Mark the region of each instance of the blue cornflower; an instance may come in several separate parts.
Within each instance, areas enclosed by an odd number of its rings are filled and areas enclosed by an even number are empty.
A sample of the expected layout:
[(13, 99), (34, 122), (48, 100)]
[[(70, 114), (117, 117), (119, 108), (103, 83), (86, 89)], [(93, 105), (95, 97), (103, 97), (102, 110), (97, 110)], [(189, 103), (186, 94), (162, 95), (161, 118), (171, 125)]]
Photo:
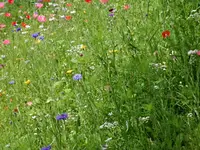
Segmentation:
[(16, 29), (17, 32), (22, 30), (21, 29), (20, 27)]
[(15, 81), (13, 80), (8, 83), (10, 84), (15, 84)]
[(49, 144), (49, 146), (41, 148), (41, 150), (51, 150), (51, 146)]
[(56, 120), (64, 120), (68, 118), (68, 114), (64, 113), (56, 116)]
[(80, 74), (76, 74), (73, 76), (73, 80), (81, 80), (82, 79), (82, 75)]
[(40, 32), (32, 34), (32, 36), (33, 38), (37, 38), (40, 34)]
[(44, 36), (40, 36), (39, 39), (40, 40), (44, 40)]

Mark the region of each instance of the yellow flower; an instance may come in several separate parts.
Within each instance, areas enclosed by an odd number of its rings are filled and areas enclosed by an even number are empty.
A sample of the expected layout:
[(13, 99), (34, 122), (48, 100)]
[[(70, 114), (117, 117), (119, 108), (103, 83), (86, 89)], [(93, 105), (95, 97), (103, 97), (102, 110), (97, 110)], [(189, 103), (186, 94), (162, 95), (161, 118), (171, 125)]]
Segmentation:
[(118, 53), (120, 51), (116, 50), (110, 50), (109, 53)]
[(74, 70), (69, 70), (65, 73), (67, 74), (71, 74), (73, 71)]
[(83, 13), (85, 14), (86, 12), (84, 9)]
[(37, 41), (34, 43), (38, 44), (42, 41), (38, 40), (35, 40)]
[(31, 82), (32, 81), (28, 80), (24, 82), (26, 85), (30, 84)]
[(81, 50), (85, 50), (87, 46), (85, 45), (81, 45)]

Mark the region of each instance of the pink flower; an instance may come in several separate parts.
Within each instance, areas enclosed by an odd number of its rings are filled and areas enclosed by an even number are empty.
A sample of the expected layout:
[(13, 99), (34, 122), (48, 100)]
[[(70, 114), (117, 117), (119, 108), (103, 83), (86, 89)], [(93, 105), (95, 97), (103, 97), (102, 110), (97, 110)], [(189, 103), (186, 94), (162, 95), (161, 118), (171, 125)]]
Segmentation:
[(46, 22), (46, 17), (42, 15), (39, 15), (37, 18), (38, 21), (41, 22)]
[(199, 56), (200, 56), (200, 50), (195, 53)]
[(43, 4), (41, 3), (37, 3), (36, 2), (35, 7), (39, 9), (43, 7)]
[(10, 44), (10, 40), (7, 39), (3, 41), (3, 44), (6, 45)]
[(38, 17), (38, 13), (36, 11), (33, 15), (33, 18), (37, 19), (36, 18)]
[(11, 13), (7, 12), (3, 15), (5, 15), (5, 17), (11, 17)]
[(101, 0), (99, 1), (103, 4), (106, 4), (109, 0)]
[(4, 2), (0, 2), (0, 8), (4, 8)]
[(5, 24), (1, 24), (0, 22), (0, 29), (2, 29), (6, 27), (6, 25)]

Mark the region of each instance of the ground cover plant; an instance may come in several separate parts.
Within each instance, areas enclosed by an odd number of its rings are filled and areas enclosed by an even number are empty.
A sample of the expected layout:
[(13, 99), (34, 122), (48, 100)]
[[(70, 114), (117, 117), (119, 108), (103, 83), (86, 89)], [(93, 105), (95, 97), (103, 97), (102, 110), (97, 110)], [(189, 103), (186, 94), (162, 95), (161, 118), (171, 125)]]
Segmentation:
[(199, 103), (200, 95), (199, 91), (200, 81), (200, 28), (199, 24), (200, 18), (200, 3), (196, 0), (182, 0), (178, 1), (166, 0), (48, 0), (31, 0), (27, 1), (21, 0), (1, 0), (0, 5), (0, 128), (0, 149), (23, 150), (133, 150), (199, 150), (200, 130)]

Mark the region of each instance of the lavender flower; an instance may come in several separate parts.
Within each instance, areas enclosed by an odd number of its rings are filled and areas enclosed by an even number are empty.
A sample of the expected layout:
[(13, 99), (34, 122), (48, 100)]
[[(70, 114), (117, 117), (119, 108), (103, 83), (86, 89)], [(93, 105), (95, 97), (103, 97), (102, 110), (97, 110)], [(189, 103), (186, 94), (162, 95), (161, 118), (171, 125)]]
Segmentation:
[(114, 13), (110, 13), (109, 16), (112, 17), (114, 16)]
[(51, 146), (49, 144), (49, 146), (41, 148), (41, 150), (51, 150)]
[(68, 118), (68, 114), (64, 113), (56, 116), (56, 120), (64, 120)]
[(81, 80), (82, 79), (82, 75), (80, 74), (76, 74), (73, 76), (73, 80)]

